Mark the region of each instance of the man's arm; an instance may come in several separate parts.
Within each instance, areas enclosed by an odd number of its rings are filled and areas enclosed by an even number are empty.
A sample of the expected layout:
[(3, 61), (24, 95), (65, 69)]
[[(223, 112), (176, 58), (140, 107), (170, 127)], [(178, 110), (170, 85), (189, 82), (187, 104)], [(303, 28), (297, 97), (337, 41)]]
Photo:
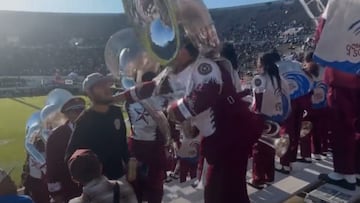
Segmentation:
[(87, 123), (82, 120), (76, 124), (72, 135), (68, 144), (68, 146), (65, 155), (65, 164), (69, 160), (73, 153), (78, 149), (86, 149), (90, 147), (89, 140), (89, 128), (90, 124)]
[(61, 171), (63, 167), (59, 161), (63, 161), (64, 157), (60, 158), (58, 153), (59, 153), (58, 144), (56, 138), (59, 133), (61, 133), (60, 128), (56, 129), (49, 138), (46, 147), (46, 157), (47, 169), (46, 173), (47, 177), (47, 184), (50, 195), (54, 198), (56, 196), (61, 196), (62, 194), (62, 186), (61, 182), (62, 174), (60, 174), (64, 172)]
[(127, 131), (125, 122), (123, 116), (123, 115), (121, 111), (121, 135), (120, 133), (121, 139), (121, 146), (124, 146), (121, 148), (121, 152), (124, 163), (127, 164), (129, 160), (130, 155), (129, 154), (128, 146), (127, 141)]

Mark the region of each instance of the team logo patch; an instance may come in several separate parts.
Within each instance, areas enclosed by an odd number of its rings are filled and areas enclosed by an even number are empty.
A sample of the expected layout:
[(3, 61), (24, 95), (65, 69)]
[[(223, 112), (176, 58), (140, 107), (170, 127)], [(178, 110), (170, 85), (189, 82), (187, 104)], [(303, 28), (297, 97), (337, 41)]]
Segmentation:
[(121, 126), (121, 122), (120, 119), (115, 119), (114, 121), (114, 125), (117, 131), (118, 130), (119, 130)]
[(256, 78), (254, 81), (254, 85), (257, 87), (260, 87), (262, 84), (262, 80), (260, 78)]
[(198, 72), (202, 75), (206, 75), (212, 72), (212, 66), (210, 64), (206, 63), (202, 63), (198, 68)]

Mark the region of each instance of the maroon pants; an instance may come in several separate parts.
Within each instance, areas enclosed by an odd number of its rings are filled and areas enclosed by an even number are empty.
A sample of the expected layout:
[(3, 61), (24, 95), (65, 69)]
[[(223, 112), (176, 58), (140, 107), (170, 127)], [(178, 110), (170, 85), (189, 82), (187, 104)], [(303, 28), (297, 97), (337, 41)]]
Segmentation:
[(253, 164), (252, 171), (253, 183), (256, 184), (264, 184), (267, 182), (272, 182), (274, 181), (275, 169), (274, 160), (275, 154), (275, 150), (267, 145), (260, 142), (257, 142), (253, 147), (252, 155), (253, 157)]
[(186, 181), (188, 175), (190, 175), (191, 179), (193, 179), (197, 177), (197, 168), (198, 164), (196, 161), (195, 163), (188, 161), (190, 160), (182, 159), (180, 157), (180, 183), (182, 183)]
[(163, 195), (163, 186), (165, 175), (166, 161), (165, 150), (164, 146), (161, 142), (157, 141), (141, 141), (130, 139), (129, 142), (129, 148), (130, 154), (136, 158), (140, 163), (147, 167), (140, 167), (137, 173), (137, 177), (136, 181), (132, 182), (135, 192), (139, 202), (146, 201), (150, 203), (161, 203)]
[(300, 136), (301, 124), (303, 117), (304, 110), (309, 110), (311, 106), (311, 95), (310, 94), (303, 96), (291, 101), (292, 111), (288, 119), (287, 119), (282, 127), (282, 133), (285, 133), (289, 135), (290, 141), (290, 145), (288, 150), (286, 154), (280, 159), (280, 163), (285, 166), (289, 166), (291, 162), (296, 162), (297, 155), (297, 151), (299, 143)]
[(25, 195), (27, 195), (31, 197), (33, 199), (34, 203), (50, 203), (50, 199), (49, 194), (45, 180), (41, 179), (34, 178), (30, 176), (29, 175), (25, 183)]
[(359, 92), (351, 89), (341, 88), (332, 88), (332, 93), (331, 102), (333, 110), (334, 115), (333, 120), (334, 127), (333, 138), (333, 148), (334, 168), (335, 172), (343, 174), (353, 174), (357, 173), (360, 174), (360, 140), (355, 131), (354, 120), (359, 117), (360, 113), (359, 105), (360, 103), (360, 97)]
[(324, 108), (322, 109), (314, 109), (309, 112), (310, 116), (310, 120), (313, 124), (313, 128), (311, 132), (312, 142), (312, 152), (315, 154), (320, 154), (328, 151), (328, 149), (330, 145), (330, 140), (329, 131), (331, 131), (331, 127), (329, 125), (330, 121), (331, 121), (333, 116), (332, 115), (329, 108)]

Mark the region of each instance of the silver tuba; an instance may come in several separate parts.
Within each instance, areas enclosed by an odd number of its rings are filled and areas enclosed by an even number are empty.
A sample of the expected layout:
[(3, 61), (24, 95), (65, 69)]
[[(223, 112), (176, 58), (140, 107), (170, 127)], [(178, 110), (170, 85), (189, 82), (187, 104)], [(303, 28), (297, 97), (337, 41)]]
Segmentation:
[[(37, 143), (41, 137), (42, 126), (41, 123), (40, 112), (36, 112), (31, 115), (26, 124), (25, 133), (25, 148), (30, 157), (38, 164), (41, 166), (45, 166), (46, 160), (44, 154), (40, 152), (36, 145), (36, 141)], [(42, 168), (43, 173), (45, 169), (46, 168)]]
[(275, 149), (275, 152), (278, 157), (281, 157), (285, 155), (290, 145), (290, 140), (289, 135), (286, 134), (282, 135), (280, 133), (280, 125), (277, 123), (266, 119), (265, 123), (266, 125), (266, 129), (264, 130), (262, 135), (259, 141)]
[(124, 9), (130, 21), (134, 28), (139, 39), (144, 46), (145, 50), (157, 61), (162, 65), (167, 65), (177, 56), (181, 43), (182, 36), (186, 35), (199, 50), (201, 55), (207, 55), (214, 52), (216, 53), (219, 51), (220, 43), (213, 21), (205, 5), (202, 0), (123, 0)]
[[(145, 50), (141, 44), (140, 44), (133, 29), (128, 28), (120, 31), (111, 36), (107, 43), (105, 50), (105, 61), (113, 76), (121, 80), (122, 86), (126, 89), (133, 87), (137, 81), (141, 81), (141, 77), (145, 72), (150, 71), (158, 73), (160, 69), (160, 63), (154, 60)], [(142, 101), (138, 101), (146, 110), (158, 125), (160, 131), (164, 137), (165, 145), (169, 145), (171, 138), (171, 132), (169, 123), (162, 109), (158, 109), (150, 100), (143, 100)]]
[(67, 102), (74, 97), (69, 91), (62, 89), (54, 89), (48, 94), (45, 106), (41, 111), (40, 113), (40, 117), (42, 125), (42, 130), (41, 137), (46, 144), (48, 138), (52, 131), (53, 130), (66, 122), (66, 119), (64, 115), (60, 111), (63, 105)]

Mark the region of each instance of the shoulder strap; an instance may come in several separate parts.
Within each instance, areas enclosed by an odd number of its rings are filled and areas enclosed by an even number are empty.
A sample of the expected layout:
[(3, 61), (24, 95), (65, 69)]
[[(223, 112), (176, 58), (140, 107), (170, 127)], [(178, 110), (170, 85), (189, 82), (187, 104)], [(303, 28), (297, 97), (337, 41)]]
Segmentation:
[(113, 203), (120, 203), (120, 187), (118, 182), (116, 181), (115, 185), (113, 189), (113, 195), (114, 193), (113, 198)]

